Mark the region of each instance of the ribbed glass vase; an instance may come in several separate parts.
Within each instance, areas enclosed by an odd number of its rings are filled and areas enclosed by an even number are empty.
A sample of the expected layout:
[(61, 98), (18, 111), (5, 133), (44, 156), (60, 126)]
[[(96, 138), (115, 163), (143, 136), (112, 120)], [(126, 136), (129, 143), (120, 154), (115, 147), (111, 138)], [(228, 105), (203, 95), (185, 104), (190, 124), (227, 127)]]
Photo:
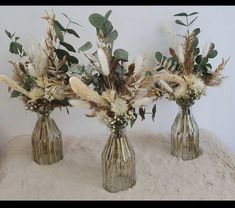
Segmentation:
[(121, 126), (116, 126), (115, 129), (110, 129), (110, 134), (107, 142), (102, 153), (102, 158), (103, 180), (103, 186), (107, 191), (112, 192), (118, 192), (126, 190), (134, 186), (136, 182), (135, 165), (135, 154), (133, 149), (128, 140), (126, 133), (126, 125)]
[(184, 160), (191, 160), (199, 156), (199, 128), (195, 120), (191, 110), (191, 106), (189, 105), (179, 105), (179, 111), (172, 126), (171, 131), (171, 154), (175, 156)]
[(62, 135), (55, 122), (50, 116), (49, 114), (38, 114), (38, 119), (37, 121), (31, 137), (32, 143), (32, 148), (33, 160), (40, 165), (47, 165), (55, 163), (63, 159), (63, 158)]

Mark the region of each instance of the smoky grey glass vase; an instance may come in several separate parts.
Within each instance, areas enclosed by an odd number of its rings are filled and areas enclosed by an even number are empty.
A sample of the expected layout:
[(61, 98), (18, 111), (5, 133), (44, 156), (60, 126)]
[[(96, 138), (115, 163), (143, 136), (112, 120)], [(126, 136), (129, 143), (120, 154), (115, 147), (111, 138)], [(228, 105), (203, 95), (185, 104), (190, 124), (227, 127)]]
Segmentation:
[(195, 120), (191, 110), (191, 105), (179, 105), (179, 111), (172, 126), (171, 131), (171, 153), (172, 155), (182, 159), (183, 160), (191, 160), (198, 157), (199, 155), (199, 128)]
[(109, 192), (118, 192), (126, 190), (134, 186), (136, 182), (135, 159), (135, 154), (133, 149), (128, 140), (126, 133), (126, 125), (121, 126), (117, 126), (113, 129), (110, 129), (110, 134), (107, 142), (102, 153), (102, 159), (103, 181), (103, 188)]
[(33, 160), (40, 165), (49, 165), (57, 162), (63, 159), (62, 135), (54, 120), (51, 118), (49, 114), (38, 114), (38, 119), (37, 121), (31, 137), (32, 143), (32, 150)]

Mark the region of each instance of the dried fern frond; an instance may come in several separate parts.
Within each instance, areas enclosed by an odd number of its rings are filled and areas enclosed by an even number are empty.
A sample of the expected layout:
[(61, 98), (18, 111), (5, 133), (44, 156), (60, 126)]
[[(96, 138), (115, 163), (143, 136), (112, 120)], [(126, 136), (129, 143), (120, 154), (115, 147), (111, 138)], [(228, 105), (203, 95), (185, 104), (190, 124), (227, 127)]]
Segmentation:
[(194, 64), (194, 49), (193, 44), (195, 37), (192, 33), (191, 35), (187, 35), (185, 36), (184, 49), (184, 62), (182, 66), (182, 70), (183, 74), (184, 74), (188, 75), (192, 73), (193, 68)]

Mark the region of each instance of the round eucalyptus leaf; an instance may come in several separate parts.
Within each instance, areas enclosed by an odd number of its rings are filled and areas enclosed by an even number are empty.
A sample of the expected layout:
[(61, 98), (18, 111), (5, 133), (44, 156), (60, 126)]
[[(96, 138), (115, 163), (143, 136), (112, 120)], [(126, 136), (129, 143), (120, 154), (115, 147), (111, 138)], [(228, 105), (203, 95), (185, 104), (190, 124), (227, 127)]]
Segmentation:
[(101, 28), (105, 23), (106, 19), (101, 15), (97, 13), (95, 13), (89, 16), (89, 22), (96, 28)]

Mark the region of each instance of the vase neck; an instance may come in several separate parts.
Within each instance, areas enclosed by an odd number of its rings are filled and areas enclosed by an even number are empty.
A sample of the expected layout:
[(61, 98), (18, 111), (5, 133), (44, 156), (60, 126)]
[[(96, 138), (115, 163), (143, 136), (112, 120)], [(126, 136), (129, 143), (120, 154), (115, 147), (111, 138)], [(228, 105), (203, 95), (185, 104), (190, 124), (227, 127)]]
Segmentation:
[(37, 116), (38, 114), (38, 118), (49, 118), (50, 117), (50, 113), (38, 113)]
[(180, 104), (179, 109), (182, 114), (190, 115), (191, 113), (191, 109), (192, 109), (191, 105), (181, 105)]
[(112, 137), (117, 139), (120, 138), (124, 137), (126, 134), (126, 126), (128, 125), (117, 125), (119, 126), (115, 126), (109, 127), (110, 133), (112, 135), (114, 135)]

